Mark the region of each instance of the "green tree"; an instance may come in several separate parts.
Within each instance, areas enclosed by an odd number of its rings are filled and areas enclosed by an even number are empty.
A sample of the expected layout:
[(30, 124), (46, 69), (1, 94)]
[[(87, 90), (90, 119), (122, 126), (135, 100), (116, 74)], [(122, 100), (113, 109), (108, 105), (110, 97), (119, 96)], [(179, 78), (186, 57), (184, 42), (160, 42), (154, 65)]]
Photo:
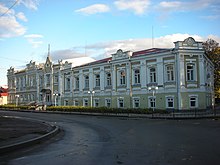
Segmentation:
[(203, 46), (205, 50), (205, 52), (209, 59), (213, 62), (214, 66), (214, 85), (215, 93), (216, 97), (220, 98), (220, 50), (219, 43), (212, 39), (208, 39), (207, 41), (203, 43)]

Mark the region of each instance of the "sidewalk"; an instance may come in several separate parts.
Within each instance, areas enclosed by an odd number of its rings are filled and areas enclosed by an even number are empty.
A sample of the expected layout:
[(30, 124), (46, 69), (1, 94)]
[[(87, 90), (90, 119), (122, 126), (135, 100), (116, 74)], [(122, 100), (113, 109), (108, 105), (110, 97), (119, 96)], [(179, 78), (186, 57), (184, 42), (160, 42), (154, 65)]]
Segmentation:
[(34, 144), (38, 143), (44, 139), (58, 132), (58, 128), (42, 122), (30, 120), (22, 118), (18, 118), (10, 117), (0, 116), (0, 153), (5, 153), (13, 150), (18, 149)]

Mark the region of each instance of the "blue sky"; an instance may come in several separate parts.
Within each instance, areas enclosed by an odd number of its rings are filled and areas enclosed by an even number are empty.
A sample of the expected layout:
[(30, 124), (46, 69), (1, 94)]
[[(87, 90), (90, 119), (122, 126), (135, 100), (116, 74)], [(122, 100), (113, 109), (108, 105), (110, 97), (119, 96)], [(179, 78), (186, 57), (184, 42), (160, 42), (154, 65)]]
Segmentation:
[[(17, 68), (24, 68), (26, 64), (32, 60), (39, 63), (44, 62), (48, 49), (48, 43), (50, 47), (52, 59), (56, 62), (60, 59), (71, 59), (83, 57), (87, 57), (86, 60), (99, 59), (108, 57), (118, 49), (135, 51), (153, 47), (168, 48), (173, 47), (173, 42), (184, 39), (190, 36), (194, 37), (197, 41), (206, 41), (209, 37), (220, 43), (220, 4), (219, 0), (179, 0), (170, 1), (156, 0), (61, 0), (0, 0), (0, 59), (1, 63), (0, 70), (0, 85), (7, 85), (7, 71), (11, 66)], [(155, 41), (152, 44), (152, 35)], [(86, 62), (85, 58), (82, 60)]]

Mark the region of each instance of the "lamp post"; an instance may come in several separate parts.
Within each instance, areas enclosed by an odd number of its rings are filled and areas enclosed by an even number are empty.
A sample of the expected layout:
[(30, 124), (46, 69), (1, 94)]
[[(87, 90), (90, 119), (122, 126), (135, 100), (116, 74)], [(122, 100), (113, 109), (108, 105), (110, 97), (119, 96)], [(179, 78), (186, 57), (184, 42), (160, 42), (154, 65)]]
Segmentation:
[(60, 95), (58, 93), (54, 93), (56, 94), (52, 94), (54, 95), (54, 99), (55, 105), (56, 107), (57, 101), (56, 103), (57, 99), (57, 97)]
[(18, 104), (18, 101), (19, 95), (15, 95), (16, 101), (16, 108)]
[(90, 97), (91, 101), (90, 100), (91, 103), (91, 107), (93, 107), (93, 97), (95, 93), (95, 91), (88, 91), (89, 95), (90, 93), (91, 99)]
[(155, 106), (156, 102), (155, 104), (156, 100), (154, 97), (156, 92), (157, 89), (158, 91), (158, 87), (156, 86), (152, 86), (147, 88), (149, 89), (147, 90), (152, 91), (154, 101), (153, 110), (154, 112), (155, 108)]

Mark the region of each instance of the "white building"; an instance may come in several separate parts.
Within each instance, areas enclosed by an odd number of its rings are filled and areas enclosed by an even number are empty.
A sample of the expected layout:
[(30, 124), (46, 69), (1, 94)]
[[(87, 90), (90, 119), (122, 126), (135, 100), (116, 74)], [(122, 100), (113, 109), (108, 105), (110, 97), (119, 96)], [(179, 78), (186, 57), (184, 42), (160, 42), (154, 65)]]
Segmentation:
[(103, 106), (117, 108), (142, 108), (165, 109), (177, 109), (181, 110), (188, 109), (205, 109), (214, 105), (214, 87), (213, 72), (214, 66), (204, 53), (202, 42), (196, 42), (193, 38), (189, 37), (183, 41), (176, 41), (174, 49), (166, 49), (154, 48), (135, 52), (119, 50), (111, 57), (76, 67), (72, 67), (71, 63), (59, 61), (57, 64), (53, 64), (48, 53), (45, 64), (37, 64), (31, 61), (25, 69), (16, 71), (13, 67), (8, 70), (8, 82), (9, 92), (8, 103), (14, 103), (16, 99), (15, 96), (19, 96), (19, 104), (35, 101), (39, 102), (43, 101), (49, 104), (82, 106), (90, 106), (101, 107)]

